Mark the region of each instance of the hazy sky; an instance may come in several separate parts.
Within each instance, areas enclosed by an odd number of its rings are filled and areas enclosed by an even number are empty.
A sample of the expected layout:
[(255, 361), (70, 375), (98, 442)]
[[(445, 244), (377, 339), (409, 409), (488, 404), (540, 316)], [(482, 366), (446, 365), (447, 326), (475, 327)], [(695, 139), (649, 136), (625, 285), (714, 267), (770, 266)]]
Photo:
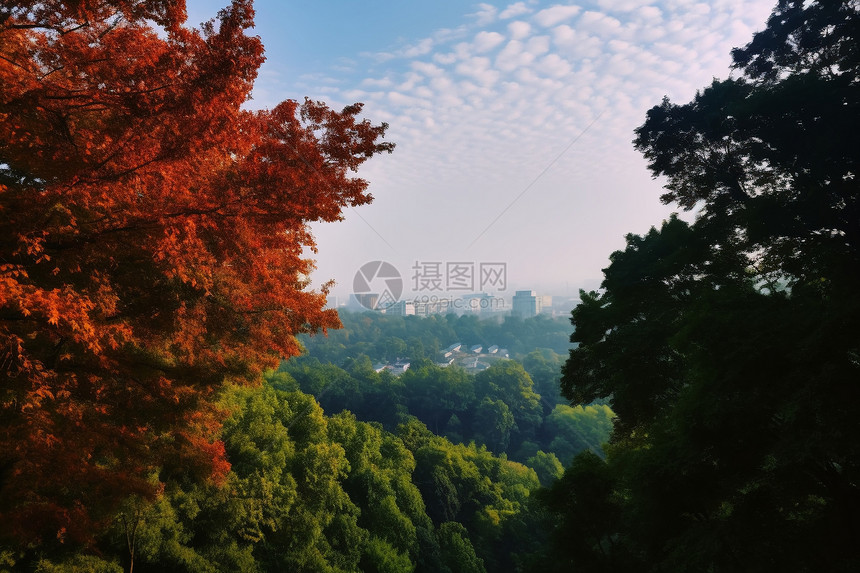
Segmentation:
[[(729, 76), (730, 48), (747, 44), (755, 30), (762, 29), (775, 0), (583, 0), (565, 5), (542, 1), (473, 3), (448, 0), (323, 0), (317, 1), (257, 0), (257, 32), (265, 44), (267, 60), (257, 81), (252, 105), (270, 108), (283, 99), (317, 98), (335, 107), (363, 101), (368, 119), (390, 123), (387, 139), (398, 144), (394, 153), (373, 159), (359, 173), (370, 182), (374, 203), (347, 211), (345, 221), (313, 226), (319, 249), (315, 282), (336, 279), (335, 294), (348, 295), (357, 269), (370, 260), (389, 261), (400, 271), (407, 289), (412, 285), (414, 263), (506, 263), (508, 291), (523, 287), (556, 294), (597, 287), (611, 252), (623, 247), (626, 233), (644, 233), (672, 211), (660, 204), (661, 182), (652, 180), (640, 155), (632, 149), (633, 129), (643, 123), (646, 111), (666, 96), (683, 104), (715, 77)], [(227, 0), (190, 0), (189, 19), (192, 25), (212, 17)]]

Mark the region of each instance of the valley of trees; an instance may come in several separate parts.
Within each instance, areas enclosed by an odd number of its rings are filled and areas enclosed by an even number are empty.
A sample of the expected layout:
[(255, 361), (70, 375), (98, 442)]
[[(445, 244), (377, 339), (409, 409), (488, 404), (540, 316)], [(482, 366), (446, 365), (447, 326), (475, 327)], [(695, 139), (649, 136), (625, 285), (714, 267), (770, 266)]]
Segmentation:
[[(516, 359), (501, 359), (475, 375), (456, 365), (441, 367), (422, 357), (400, 376), (374, 370), (370, 357), (383, 357), (399, 338), (392, 335), (410, 332), (413, 350), (420, 352), (421, 340), (438, 347), (436, 336), (500, 336), (514, 332), (528, 333), (518, 344), (546, 342), (559, 349), (569, 347), (569, 322), (542, 318), (480, 321), (475, 317), (393, 317), (371, 312), (359, 315), (342, 314), (343, 328), (326, 336), (300, 337), (307, 352), (264, 374), (262, 388), (227, 386), (216, 407), (228, 413), (219, 435), (230, 470), (203, 481), (177, 465), (161, 468), (144, 477), (159, 490), (154, 499), (143, 494), (128, 496), (116, 509), (115, 519), (90, 540), (86, 550), (62, 540), (40, 540), (37, 550), (9, 549), (1, 554), (7, 565), (23, 570), (56, 571), (223, 571), (367, 571), (472, 572), (529, 570), (539, 565), (549, 536), (547, 513), (535, 496), (537, 491), (558, 479), (575, 455), (587, 449), (600, 457), (612, 426), (613, 413), (605, 404), (571, 407), (557, 393), (563, 356), (548, 348), (538, 348)], [(537, 392), (536, 380), (555, 392), (549, 401)], [(337, 339), (354, 341), (354, 347), (341, 344)], [(337, 360), (322, 362), (319, 354)]]
[[(401, 317), (324, 311), (326, 290), (308, 290), (310, 221), (338, 221), (344, 208), (369, 202), (366, 182), (351, 175), (366, 159), (394, 148), (382, 139), (387, 128), (362, 119), (360, 103), (335, 111), (316, 101), (287, 101), (269, 111), (244, 109), (263, 56), (249, 0), (235, 0), (199, 31), (186, 27), (184, 3), (178, 0), (4, 2), (0, 20), (0, 571), (155, 571), (442, 572), (549, 571), (618, 572), (855, 571), (860, 569), (860, 301), (860, 3), (780, 0), (762, 32), (733, 52), (734, 74), (705, 87), (686, 105), (665, 100), (649, 111), (633, 142), (667, 190), (662, 200), (692, 212), (688, 222), (675, 215), (611, 256), (600, 290), (583, 293), (570, 322), (544, 318), (483, 321), (471, 316)], [(505, 346), (511, 354), (478, 371), (438, 363), (441, 350), (453, 343)], [(377, 362), (409, 359), (404, 373), (377, 372)]]
[[(577, 453), (587, 448), (599, 453), (612, 427), (613, 412), (604, 402), (571, 407), (559, 392), (560, 370), (569, 347), (570, 321), (539, 317), (524, 320), (507, 316), (503, 321), (479, 320), (475, 315), (439, 315), (426, 318), (392, 316), (376, 313), (342, 313), (343, 329), (330, 332), (328, 337), (303, 337), (307, 354), (285, 362), (271, 378), (273, 386), (286, 390), (297, 390), (314, 395), (327, 414), (350, 411), (360, 420), (382, 423), (383, 428), (393, 432), (404, 419), (415, 416), (435, 434), (457, 443), (474, 442), (496, 454), (534, 467), (542, 476), (544, 485), (552, 481)], [(490, 345), (496, 339), (516, 349), (509, 359), (497, 359), (487, 368), (474, 374), (455, 364), (441, 366), (431, 359), (455, 340), (467, 348), (474, 344)], [(409, 368), (399, 376), (373, 368), (378, 362), (398, 358), (411, 360)]]

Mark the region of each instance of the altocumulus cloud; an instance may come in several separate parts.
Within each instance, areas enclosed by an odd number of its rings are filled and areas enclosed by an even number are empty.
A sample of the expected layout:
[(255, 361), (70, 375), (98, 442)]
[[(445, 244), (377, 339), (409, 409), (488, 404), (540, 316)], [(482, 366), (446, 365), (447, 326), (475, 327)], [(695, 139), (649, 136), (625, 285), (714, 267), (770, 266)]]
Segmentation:
[[(465, 37), (445, 44), (425, 38), (398, 52), (384, 78), (371, 78), (357, 89), (345, 89), (338, 95), (344, 100), (367, 100), (369, 117), (381, 117), (392, 125), (391, 137), (405, 147), (422, 151), (420, 164), (411, 165), (408, 170), (417, 182), (439, 170), (425, 146), (459, 150), (465, 167), (497, 165), (498, 158), (517, 156), (520, 164), (532, 164), (575, 134), (602, 112), (600, 136), (628, 147), (632, 129), (643, 120), (645, 110), (667, 95), (679, 101), (689, 97), (715, 75), (726, 75), (730, 48), (747, 42), (769, 13), (770, 2), (717, 1), (709, 3), (668, 0), (663, 2), (621, 1), (591, 3), (588, 10), (578, 5), (540, 5), (520, 3), (500, 7), (482, 3), (474, 14)], [(493, 132), (478, 139), (463, 137), (475, 124), (504, 126), (511, 138), (497, 138)], [(435, 117), (435, 130), (429, 132), (423, 123), (412, 120), (429, 110)], [(396, 88), (386, 89), (383, 81), (391, 78)], [(410, 158), (403, 155), (395, 163), (404, 163)]]
[[(368, 117), (390, 123), (390, 138), (399, 145), (394, 156), (373, 163), (365, 173), (372, 182), (377, 203), (363, 211), (366, 221), (402, 251), (396, 254), (378, 251), (378, 256), (413, 258), (430, 254), (440, 259), (487, 258), (502, 252), (529, 277), (566, 264), (547, 281), (584, 281), (598, 276), (610, 251), (621, 246), (625, 232), (643, 232), (667, 212), (657, 202), (659, 184), (652, 181), (631, 146), (632, 130), (643, 122), (645, 111), (666, 96), (683, 103), (714, 78), (729, 74), (730, 48), (747, 43), (769, 15), (773, 0), (696, 2), (692, 0), (597, 0), (572, 4), (529, 2), (478, 5), (460, 21), (425, 38), (415, 38), (396, 50), (359, 56), (353, 69), (362, 70), (361, 57), (374, 62), (372, 74), (353, 82), (316, 82), (326, 86), (325, 100), (338, 102), (365, 101)], [(490, 230), (470, 255), (461, 248), (540, 174), (542, 178), (521, 201)], [(361, 250), (377, 240), (366, 232), (367, 242), (355, 241), (346, 249), (358, 262), (373, 256)], [(320, 258), (321, 275), (334, 277), (344, 285), (351, 280)], [(331, 235), (341, 253), (344, 233), (363, 233), (348, 226)], [(515, 246), (533, 240), (544, 246), (538, 255)], [(321, 253), (326, 253), (326, 231), (319, 230)], [(559, 158), (559, 153), (580, 135), (581, 139)], [(446, 220), (446, 233), (439, 233), (439, 220)], [(421, 217), (394, 216), (403, 210)], [(349, 225), (365, 225), (348, 216)]]

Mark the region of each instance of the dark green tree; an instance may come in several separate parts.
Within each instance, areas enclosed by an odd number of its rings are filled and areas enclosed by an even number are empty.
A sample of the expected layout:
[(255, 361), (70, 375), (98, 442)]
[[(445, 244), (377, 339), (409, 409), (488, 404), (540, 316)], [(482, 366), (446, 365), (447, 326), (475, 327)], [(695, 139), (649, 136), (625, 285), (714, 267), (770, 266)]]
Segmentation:
[(544, 415), (548, 414), (556, 404), (565, 402), (560, 393), (560, 369), (565, 357), (549, 349), (535, 349), (522, 359), (522, 365), (534, 382), (535, 392), (541, 396)]
[(860, 568), (856, 539), (860, 538), (860, 424), (855, 413), (860, 404), (860, 190), (857, 177), (860, 152), (860, 3), (780, 0), (764, 29), (744, 48), (733, 50), (735, 78), (715, 81), (687, 104), (677, 105), (666, 99), (648, 112), (645, 124), (636, 130), (635, 147), (643, 153), (653, 174), (666, 179), (664, 201), (697, 212), (692, 225), (673, 217), (644, 236), (628, 236), (626, 250), (612, 254), (600, 292), (585, 293), (573, 314), (575, 348), (563, 370), (563, 394), (581, 404), (607, 397), (617, 418), (606, 463), (582, 453), (573, 463), (580, 476), (592, 476), (585, 485), (564, 478), (556, 484), (549, 504), (568, 524), (592, 518), (595, 510), (580, 502), (589, 482), (604, 487), (602, 512), (619, 512), (594, 532), (592, 542), (575, 546), (583, 570), (698, 571), (850, 571)]
[(512, 445), (516, 446), (525, 439), (533, 438), (541, 424), (542, 409), (540, 403), (540, 397), (534, 390), (534, 385), (532, 379), (520, 364), (511, 360), (504, 360), (495, 363), (489, 368), (479, 373), (475, 376), (476, 397), (496, 401), (500, 401), (508, 407), (512, 415), (515, 426), (512, 430)]
[[(539, 485), (536, 473), (531, 468), (493, 455), (487, 448), (474, 445), (452, 444), (444, 438), (436, 436), (417, 420), (413, 418), (400, 426), (398, 436), (413, 454), (416, 464), (413, 479), (426, 504), (426, 512), (437, 526), (443, 529), (445, 522), (459, 522), (469, 535), (461, 541), (451, 538), (452, 530), (441, 531), (440, 546), (455, 555), (442, 555), (441, 560), (446, 565), (468, 557), (467, 541), (473, 546), (476, 554), (490, 571), (513, 570), (515, 554), (523, 548), (522, 538), (518, 534), (521, 524), (529, 520), (529, 496)], [(476, 570), (474, 564), (467, 566), (463, 570)]]
[(527, 465), (535, 470), (538, 476), (540, 482), (543, 487), (549, 487), (552, 483), (563, 475), (564, 468), (555, 454), (538, 450), (535, 454), (527, 460)]
[(588, 449), (602, 456), (602, 446), (608, 439), (613, 427), (614, 412), (606, 405), (570, 406), (559, 404), (545, 420), (543, 431), (548, 442), (547, 451), (554, 453), (564, 464), (569, 464), (574, 456), (582, 451)]
[(444, 556), (444, 567), (440, 572), (461, 573), (486, 573), (483, 561), (476, 555), (465, 528), (457, 522), (445, 522), (439, 528), (439, 539), (441, 552)]
[(494, 400), (486, 396), (477, 407), (473, 422), (473, 434), (478, 442), (483, 444), (496, 453), (504, 453), (508, 448), (512, 432), (516, 426), (513, 414), (507, 404), (502, 400)]
[(425, 360), (416, 363), (401, 376), (407, 405), (410, 412), (429, 426), (435, 433), (442, 434), (453, 415), (462, 415), (475, 400), (474, 382), (464, 369), (457, 366), (441, 368)]

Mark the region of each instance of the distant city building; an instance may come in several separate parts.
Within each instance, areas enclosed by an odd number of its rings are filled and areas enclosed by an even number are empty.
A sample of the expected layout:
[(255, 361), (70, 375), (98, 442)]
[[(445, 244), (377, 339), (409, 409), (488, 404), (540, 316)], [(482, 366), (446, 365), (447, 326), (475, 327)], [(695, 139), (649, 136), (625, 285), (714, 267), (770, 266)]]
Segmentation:
[(415, 315), (426, 317), (436, 314), (447, 314), (452, 311), (452, 299), (442, 298), (437, 300), (423, 301), (416, 300), (414, 303)]
[(484, 292), (482, 293), (470, 294), (462, 297), (462, 312), (465, 314), (487, 314), (501, 310), (504, 310), (504, 300), (496, 297), (488, 293)]
[(375, 310), (379, 300), (379, 294), (375, 293), (354, 293), (350, 295), (350, 301), (349, 308), (359, 311)]
[(383, 313), (400, 316), (406, 316), (415, 315), (416, 313), (415, 303), (411, 301), (401, 300), (385, 309)]
[(331, 309), (337, 309), (339, 305), (338, 297), (334, 295), (331, 295), (326, 297), (326, 307), (324, 308)]
[(552, 295), (543, 295), (539, 297), (541, 300), (541, 308), (539, 312), (546, 314), (553, 314), (553, 299)]
[(534, 290), (517, 291), (512, 299), (512, 315), (524, 318), (533, 317), (541, 313), (542, 305), (542, 297), (537, 296)]

